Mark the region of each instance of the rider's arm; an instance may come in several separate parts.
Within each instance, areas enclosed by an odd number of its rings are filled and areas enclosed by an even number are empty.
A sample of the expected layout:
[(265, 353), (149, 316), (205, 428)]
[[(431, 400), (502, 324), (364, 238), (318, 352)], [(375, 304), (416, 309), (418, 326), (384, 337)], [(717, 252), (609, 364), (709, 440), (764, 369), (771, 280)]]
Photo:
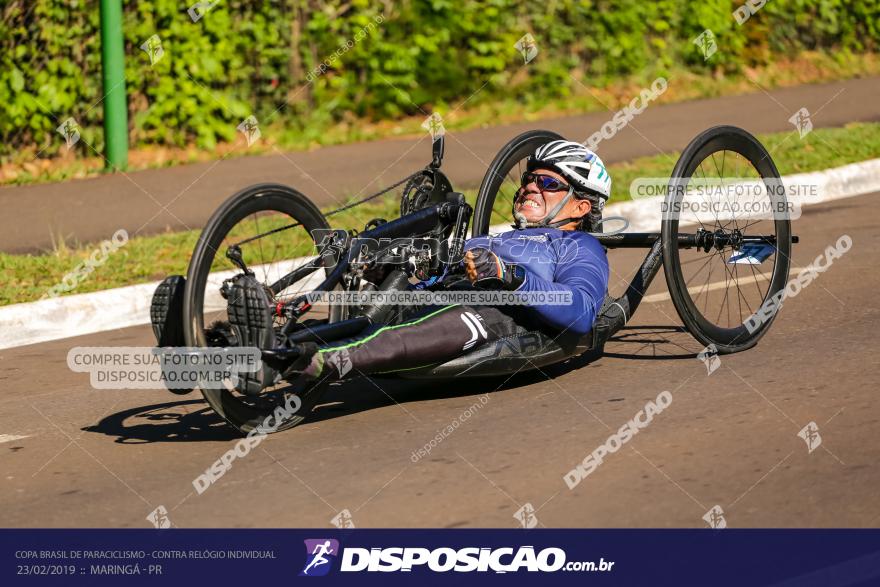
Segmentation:
[(517, 291), (524, 292), (551, 292), (560, 293), (571, 292), (571, 303), (562, 305), (537, 305), (531, 306), (539, 317), (558, 329), (568, 329), (577, 334), (585, 334), (590, 331), (606, 294), (609, 270), (606, 256), (599, 243), (590, 243), (580, 239), (576, 242), (581, 250), (574, 254), (561, 252), (552, 281), (541, 277), (532, 271), (527, 271), (525, 281)]

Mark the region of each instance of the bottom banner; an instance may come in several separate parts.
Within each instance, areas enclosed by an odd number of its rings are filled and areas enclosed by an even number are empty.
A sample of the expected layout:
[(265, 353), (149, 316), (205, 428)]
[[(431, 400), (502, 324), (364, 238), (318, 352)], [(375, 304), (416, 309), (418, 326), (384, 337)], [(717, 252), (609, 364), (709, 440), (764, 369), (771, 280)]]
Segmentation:
[(373, 584), (502, 584), (539, 583), (543, 585), (807, 585), (837, 586), (880, 583), (880, 530), (359, 530), (233, 530), (0, 530), (3, 585), (94, 585), (141, 584), (170, 585), (262, 583)]

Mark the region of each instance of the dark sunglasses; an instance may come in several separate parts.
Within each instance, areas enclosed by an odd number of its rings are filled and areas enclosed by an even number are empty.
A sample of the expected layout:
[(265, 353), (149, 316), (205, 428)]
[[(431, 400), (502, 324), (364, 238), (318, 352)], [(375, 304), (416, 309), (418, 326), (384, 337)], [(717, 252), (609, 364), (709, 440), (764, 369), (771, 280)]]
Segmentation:
[(542, 191), (556, 192), (557, 191), (565, 191), (569, 190), (571, 186), (555, 178), (548, 175), (526, 172), (522, 175), (521, 186), (524, 187), (534, 182), (538, 188)]

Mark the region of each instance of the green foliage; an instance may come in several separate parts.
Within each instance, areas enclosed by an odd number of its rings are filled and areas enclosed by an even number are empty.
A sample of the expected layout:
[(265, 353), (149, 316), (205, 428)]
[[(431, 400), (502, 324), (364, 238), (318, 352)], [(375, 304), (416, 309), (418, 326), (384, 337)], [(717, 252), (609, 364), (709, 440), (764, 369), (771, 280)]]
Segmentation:
[[(236, 125), (253, 113), (264, 127), (270, 123), (307, 136), (330, 124), (364, 117), (380, 120), (434, 111), (446, 112), (506, 95), (530, 104), (580, 91), (581, 86), (602, 85), (616, 78), (642, 73), (647, 81), (676, 66), (700, 72), (730, 72), (816, 49), (842, 53), (875, 51), (880, 41), (880, 0), (770, 0), (742, 26), (731, 15), (742, 3), (738, 0), (547, 0), (406, 0), (378, 3), (367, 0), (222, 0), (194, 24), (181, 0), (124, 0), (124, 30), (131, 144), (192, 145), (207, 149), (236, 137)], [(55, 128), (70, 115), (81, 124), (83, 140), (74, 149), (91, 156), (102, 149), (102, 94), (98, 0), (6, 0), (0, 12), (0, 159), (24, 149), (47, 158), (65, 150)], [(691, 39), (710, 28), (717, 38), (718, 52), (706, 62)], [(526, 66), (513, 44), (527, 32), (536, 39), (539, 55)], [(156, 33), (166, 54), (153, 66), (140, 46)]]

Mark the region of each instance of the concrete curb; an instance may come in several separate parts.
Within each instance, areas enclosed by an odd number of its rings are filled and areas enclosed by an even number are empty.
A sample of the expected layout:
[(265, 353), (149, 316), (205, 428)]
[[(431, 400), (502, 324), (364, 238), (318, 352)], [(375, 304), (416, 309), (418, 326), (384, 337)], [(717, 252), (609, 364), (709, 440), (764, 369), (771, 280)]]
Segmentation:
[[(89, 334), (149, 323), (149, 307), (152, 294), (158, 282), (154, 282), (91, 293), (73, 295), (27, 303), (0, 307), (0, 330), (5, 334), (0, 341), (1, 349)], [(821, 171), (787, 176), (786, 181), (817, 185), (822, 196), (815, 204), (880, 191), (880, 158)], [(608, 205), (604, 216), (623, 216), (631, 222), (628, 231), (639, 232), (659, 231), (660, 223), (659, 197)], [(506, 230), (507, 226), (493, 227), (493, 231)], [(226, 275), (217, 274), (214, 278), (222, 280)], [(608, 229), (613, 230), (618, 227), (609, 223)]]
[[(805, 205), (812, 205), (849, 197), (880, 191), (880, 158), (819, 171), (792, 175), (783, 177), (784, 184), (815, 185), (821, 197), (817, 199), (812, 199)], [(627, 231), (634, 232), (645, 232), (658, 231), (660, 226), (662, 197), (651, 197), (608, 206), (603, 216), (622, 216), (631, 221)], [(615, 230), (620, 224), (609, 222), (608, 230)], [(680, 223), (685, 224), (686, 216)]]

